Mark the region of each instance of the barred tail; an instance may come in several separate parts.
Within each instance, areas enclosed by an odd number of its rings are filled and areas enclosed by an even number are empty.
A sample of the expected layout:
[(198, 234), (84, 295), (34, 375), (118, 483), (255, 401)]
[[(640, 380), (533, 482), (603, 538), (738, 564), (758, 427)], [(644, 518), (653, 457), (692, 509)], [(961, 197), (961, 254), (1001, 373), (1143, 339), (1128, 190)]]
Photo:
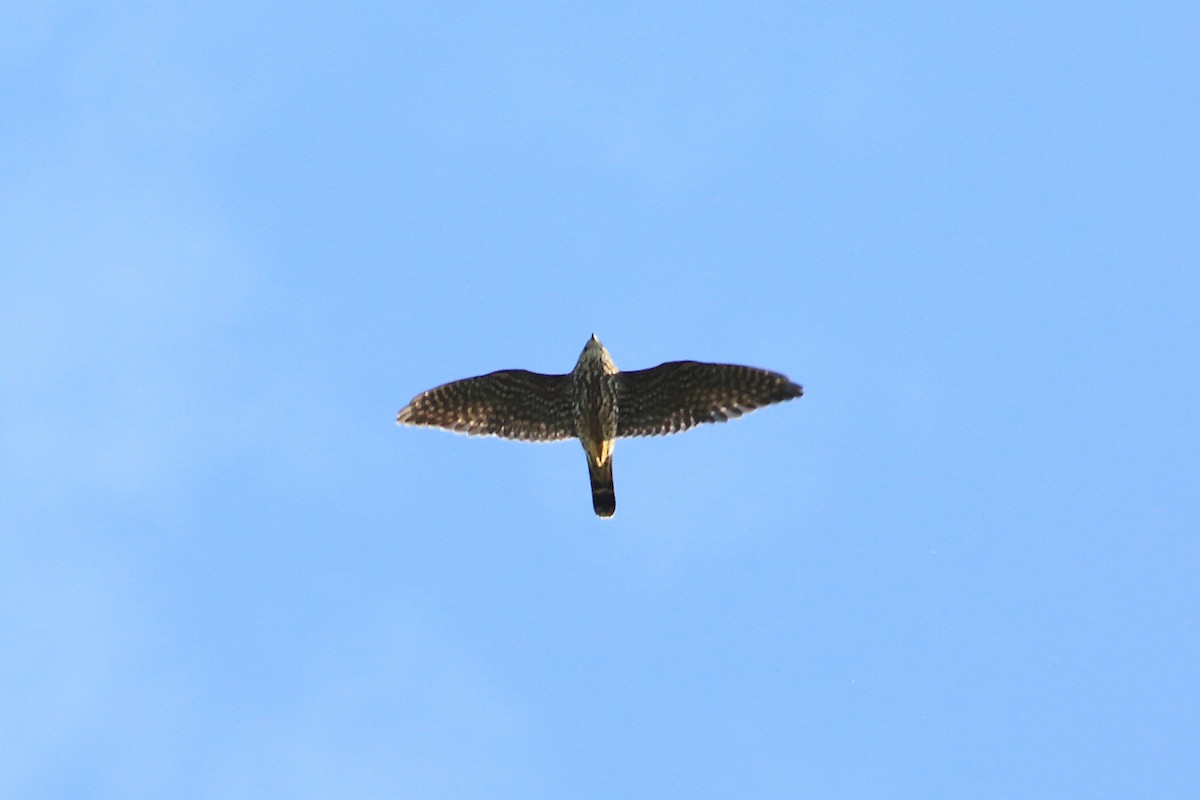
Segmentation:
[(604, 517), (611, 517), (615, 512), (616, 505), (612, 471), (612, 458), (607, 459), (602, 466), (597, 466), (589, 456), (588, 460), (594, 510), (597, 516)]

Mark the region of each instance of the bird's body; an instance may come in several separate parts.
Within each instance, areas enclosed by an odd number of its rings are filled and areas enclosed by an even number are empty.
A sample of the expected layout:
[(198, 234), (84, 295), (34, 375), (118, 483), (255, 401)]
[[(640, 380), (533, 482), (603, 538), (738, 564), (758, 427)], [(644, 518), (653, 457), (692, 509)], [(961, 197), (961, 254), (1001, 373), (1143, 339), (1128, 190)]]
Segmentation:
[(620, 372), (599, 340), (593, 334), (571, 374), (547, 375), (520, 370), (505, 370), (446, 384), (416, 396), (397, 416), (398, 424), (437, 427), (475, 435), (491, 435), (531, 441), (553, 441), (578, 437), (587, 456), (595, 513), (604, 518), (616, 512), (612, 473), (612, 450), (617, 437), (659, 435), (683, 431), (699, 423), (725, 421), (766, 405), (802, 396), (803, 388), (778, 373), (744, 366), (685, 361), (665, 363), (647, 370)]
[(612, 452), (617, 434), (619, 402), (616, 376), (620, 373), (606, 350), (593, 335), (580, 357), (570, 376), (572, 384), (576, 426), (576, 433), (582, 444), (587, 457), (595, 512), (598, 516), (607, 517), (615, 513), (615, 492), (612, 475)]

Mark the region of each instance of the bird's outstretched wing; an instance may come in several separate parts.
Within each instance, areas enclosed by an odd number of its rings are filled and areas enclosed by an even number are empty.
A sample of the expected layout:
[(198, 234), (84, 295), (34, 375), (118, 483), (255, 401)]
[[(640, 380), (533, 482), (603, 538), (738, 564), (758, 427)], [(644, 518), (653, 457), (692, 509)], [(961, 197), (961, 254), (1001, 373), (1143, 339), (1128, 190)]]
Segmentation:
[(618, 436), (650, 436), (681, 432), (701, 423), (726, 421), (763, 406), (802, 396), (803, 388), (781, 374), (747, 366), (682, 361), (665, 363), (650, 369), (618, 373)]
[(576, 432), (570, 375), (548, 375), (522, 370), (503, 370), (476, 377), (451, 382), (420, 394), (397, 414), (397, 424), (436, 427), (472, 435), (490, 435), (529, 441), (554, 441), (574, 437)]

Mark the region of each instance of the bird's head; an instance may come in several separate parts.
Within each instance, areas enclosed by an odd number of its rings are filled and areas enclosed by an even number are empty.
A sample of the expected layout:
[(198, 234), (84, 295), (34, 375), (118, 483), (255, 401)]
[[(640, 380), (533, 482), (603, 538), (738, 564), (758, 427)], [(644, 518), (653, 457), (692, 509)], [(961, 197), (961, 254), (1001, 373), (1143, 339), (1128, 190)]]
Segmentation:
[(603, 371), (611, 374), (617, 371), (606, 349), (593, 332), (584, 348), (580, 356), (579, 364), (595, 363), (600, 364)]

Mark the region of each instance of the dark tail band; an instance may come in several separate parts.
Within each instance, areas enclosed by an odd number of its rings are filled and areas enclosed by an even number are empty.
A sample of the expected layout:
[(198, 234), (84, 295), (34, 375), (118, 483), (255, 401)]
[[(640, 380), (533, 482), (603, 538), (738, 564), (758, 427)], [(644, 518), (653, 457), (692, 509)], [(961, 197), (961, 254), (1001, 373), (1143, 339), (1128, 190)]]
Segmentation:
[(616, 505), (615, 492), (612, 475), (612, 462), (611, 458), (598, 468), (590, 458), (588, 459), (594, 511), (598, 517), (611, 517), (615, 512)]

